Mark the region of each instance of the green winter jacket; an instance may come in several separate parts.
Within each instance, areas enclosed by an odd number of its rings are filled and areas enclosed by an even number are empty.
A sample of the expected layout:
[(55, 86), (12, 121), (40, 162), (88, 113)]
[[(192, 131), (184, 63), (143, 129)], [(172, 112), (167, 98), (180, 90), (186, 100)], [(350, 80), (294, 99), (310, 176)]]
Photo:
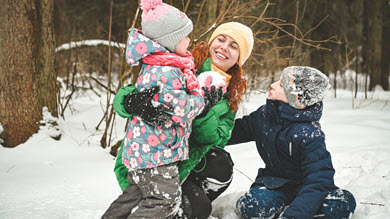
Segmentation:
[[(215, 147), (223, 149), (230, 138), (230, 133), (234, 125), (235, 112), (232, 112), (228, 105), (227, 96), (226, 93), (221, 101), (210, 109), (208, 113), (204, 117), (193, 120), (192, 131), (189, 141), (189, 159), (178, 163), (180, 177), (180, 181), (184, 180), (199, 162), (206, 153), (213, 147)], [(133, 85), (128, 85), (121, 88), (115, 96), (113, 106), (118, 115), (124, 118), (128, 118), (132, 116), (125, 111), (123, 104), (124, 95), (125, 96), (137, 90)], [(114, 169), (117, 179), (122, 190), (124, 190), (129, 184), (127, 178), (128, 169), (122, 163), (123, 141), (118, 153)], [(210, 58), (205, 60), (205, 61), (201, 69), (198, 70), (197, 75), (201, 74), (202, 72), (211, 71)], [(200, 171), (203, 169), (195, 170), (196, 171)]]

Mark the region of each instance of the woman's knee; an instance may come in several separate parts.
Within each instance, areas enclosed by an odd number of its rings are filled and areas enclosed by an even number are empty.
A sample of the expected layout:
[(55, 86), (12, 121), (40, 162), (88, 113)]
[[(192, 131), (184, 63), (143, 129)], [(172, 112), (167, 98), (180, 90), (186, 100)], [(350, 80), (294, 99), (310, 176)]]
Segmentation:
[(188, 180), (187, 180), (182, 184), (183, 198), (187, 201), (183, 202), (183, 210), (185, 211), (185, 215), (189, 218), (198, 218), (200, 219), (204, 218), (208, 218), (211, 213), (212, 209), (211, 201), (209, 200), (207, 196), (204, 192), (203, 189), (198, 186), (192, 182)]
[(229, 153), (221, 149), (213, 148), (205, 155), (205, 162), (206, 162), (204, 170), (202, 171), (208, 178), (212, 178), (217, 180), (220, 182), (226, 182), (230, 180), (231, 180), (233, 172), (233, 163), (230, 157)]

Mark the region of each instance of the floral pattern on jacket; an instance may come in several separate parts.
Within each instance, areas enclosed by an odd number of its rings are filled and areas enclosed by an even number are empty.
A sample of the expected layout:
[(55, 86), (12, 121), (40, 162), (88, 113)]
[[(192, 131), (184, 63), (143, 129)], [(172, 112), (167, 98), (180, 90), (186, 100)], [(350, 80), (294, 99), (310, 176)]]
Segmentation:
[[(157, 85), (160, 86), (160, 91), (154, 98), (157, 104), (165, 104), (172, 107), (173, 111), (171, 120), (162, 126), (153, 126), (145, 122), (138, 116), (131, 116), (127, 129), (122, 156), (123, 163), (131, 170), (146, 168), (151, 168), (187, 159), (188, 157), (188, 141), (191, 131), (192, 120), (202, 111), (204, 104), (203, 98), (198, 92), (187, 93), (185, 79), (181, 69), (171, 66), (166, 66), (142, 64), (142, 68), (136, 83), (136, 89), (140, 91)], [(158, 52), (168, 52), (165, 48), (145, 36), (137, 29), (133, 29), (129, 36), (127, 44), (126, 59), (130, 65), (136, 65), (144, 57), (150, 54)]]

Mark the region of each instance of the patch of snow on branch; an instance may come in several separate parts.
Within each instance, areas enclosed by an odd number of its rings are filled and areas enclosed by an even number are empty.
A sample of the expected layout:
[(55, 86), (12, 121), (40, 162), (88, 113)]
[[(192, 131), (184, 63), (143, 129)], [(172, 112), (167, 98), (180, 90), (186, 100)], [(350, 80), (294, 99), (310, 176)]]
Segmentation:
[[(69, 43), (62, 44), (62, 45), (56, 48), (56, 52), (67, 50), (77, 47), (86, 46), (94, 46), (103, 45), (107, 46), (109, 45), (109, 41), (107, 40), (103, 40), (95, 39), (93, 40), (74, 41), (73, 41)], [(126, 45), (125, 44), (111, 41), (111, 46), (114, 47), (121, 49), (125, 49), (126, 47)]]

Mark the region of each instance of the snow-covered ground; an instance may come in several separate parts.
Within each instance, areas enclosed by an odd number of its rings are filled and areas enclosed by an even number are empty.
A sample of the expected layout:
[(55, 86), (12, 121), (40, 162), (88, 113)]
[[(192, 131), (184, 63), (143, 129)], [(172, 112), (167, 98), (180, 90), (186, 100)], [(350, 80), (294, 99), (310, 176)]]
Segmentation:
[[(109, 153), (109, 149), (102, 149), (99, 142), (103, 131), (96, 131), (95, 128), (102, 117), (106, 97), (99, 98), (92, 92), (78, 96), (71, 104), (71, 110), (67, 110), (64, 120), (59, 121), (62, 137), (60, 141), (56, 141), (49, 137), (47, 132), (44, 128), (25, 143), (13, 149), (0, 147), (0, 218), (100, 218), (109, 205), (121, 192), (113, 173), (114, 159)], [(339, 91), (337, 100), (330, 91), (325, 99), (324, 112), (321, 122), (326, 136), (327, 146), (332, 155), (336, 173), (335, 177), (336, 185), (352, 192), (357, 200), (357, 209), (352, 218), (356, 219), (377, 218), (387, 218), (390, 212), (390, 92), (381, 91), (370, 95), (371, 99), (367, 100), (361, 99), (355, 100), (355, 109), (352, 109), (351, 91)], [(254, 143), (247, 143), (226, 148), (231, 153), (235, 166), (233, 182), (227, 191), (213, 203), (212, 218), (238, 219), (234, 212), (235, 201), (248, 189), (256, 175), (258, 168), (264, 164), (259, 157)], [(265, 103), (265, 94), (252, 94), (246, 101), (239, 114), (249, 113)], [(125, 120), (118, 118), (114, 132), (117, 140), (124, 136)]]

